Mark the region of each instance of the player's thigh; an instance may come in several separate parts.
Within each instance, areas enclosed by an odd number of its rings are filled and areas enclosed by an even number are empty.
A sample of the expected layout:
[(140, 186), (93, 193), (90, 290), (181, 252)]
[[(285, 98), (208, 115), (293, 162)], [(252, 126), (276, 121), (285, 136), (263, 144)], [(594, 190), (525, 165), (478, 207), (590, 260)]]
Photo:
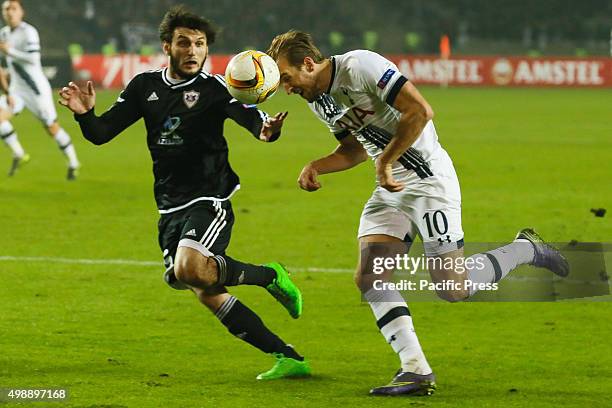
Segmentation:
[(388, 280), (394, 271), (385, 268), (380, 274), (373, 271), (381, 272), (379, 263), (385, 262), (385, 259), (392, 258), (399, 254), (404, 254), (408, 252), (411, 241), (410, 237), (415, 235), (415, 227), (407, 215), (398, 208), (397, 196), (393, 196), (384, 189), (377, 187), (368, 201), (365, 205), (361, 215), (358, 233), (359, 245), (359, 255), (355, 278), (355, 282), (361, 290), (368, 290), (374, 280), (381, 279)]
[(433, 161), (432, 168), (435, 175), (418, 181), (407, 187), (407, 192), (401, 200), (400, 208), (408, 216), (415, 226), (418, 234), (422, 240), (426, 256), (439, 256), (462, 248), (464, 235), (462, 227), (461, 200), (460, 185), (449, 157), (444, 153), (441, 158)]
[(204, 201), (195, 204), (187, 210), (181, 228), (178, 245), (179, 248), (184, 247), (193, 249), (208, 257), (219, 254), (224, 254), (230, 242), (232, 230), (234, 222), (234, 214), (230, 200), (224, 201)]
[(216, 281), (217, 274), (215, 261), (210, 258), (214, 255), (224, 254), (230, 241), (234, 218), (232, 207), (230, 201), (206, 201), (194, 205), (186, 214), (179, 239), (176, 257), (176, 262), (179, 269), (187, 269), (187, 273), (196, 273), (207, 282)]
[(441, 299), (453, 302), (461, 301), (469, 297), (469, 291), (467, 287), (466, 282), (469, 278), (465, 265), (465, 261), (463, 247), (441, 255), (427, 257), (427, 266), (432, 282), (439, 284), (438, 287), (443, 289), (436, 290), (437, 294)]
[(158, 224), (159, 236), (159, 245), (162, 250), (166, 269), (165, 280), (172, 287), (176, 289), (185, 289), (181, 282), (202, 287), (209, 287), (217, 281), (216, 263), (210, 256), (217, 254), (223, 254), (229, 244), (234, 220), (230, 201), (220, 202), (202, 201), (183, 210), (161, 216)]
[[(411, 237), (415, 235), (416, 231), (415, 227), (408, 215), (400, 207), (400, 205), (398, 193), (391, 193), (377, 186), (370, 198), (365, 204), (360, 217), (360, 222), (358, 232), (358, 239), (361, 241), (363, 237), (374, 236), (388, 236), (401, 241), (411, 242)], [(376, 238), (365, 238), (364, 242), (371, 241)]]
[(467, 272), (464, 266), (464, 252), (463, 247), (446, 253), (434, 256), (428, 256), (426, 261), (427, 269), (433, 282), (439, 282), (451, 280), (463, 283), (467, 278)]
[(373, 287), (375, 281), (382, 281), (386, 282), (390, 281), (395, 270), (397, 255), (401, 256), (408, 253), (409, 249), (409, 244), (398, 238), (393, 236), (381, 234), (374, 234), (359, 237), (359, 250), (358, 265), (355, 274), (355, 282), (359, 289), (364, 293)]
[(24, 108), (24, 100), (17, 94), (12, 94), (11, 98), (13, 102), (12, 108), (10, 105), (9, 107), (7, 96), (5, 95), (0, 96), (0, 122), (10, 120), (12, 116), (20, 113)]
[(38, 118), (48, 131), (51, 132), (49, 128), (57, 121), (57, 114), (54, 102), (51, 94), (46, 91), (42, 91), (41, 93), (29, 92), (22, 92), (20, 95), (24, 102), (26, 108), (31, 111), (34, 116)]

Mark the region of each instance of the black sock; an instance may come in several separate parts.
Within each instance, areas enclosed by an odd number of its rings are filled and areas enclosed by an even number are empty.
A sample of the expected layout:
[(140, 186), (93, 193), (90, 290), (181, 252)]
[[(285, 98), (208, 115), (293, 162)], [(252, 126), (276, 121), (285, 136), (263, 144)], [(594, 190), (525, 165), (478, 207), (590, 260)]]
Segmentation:
[(222, 286), (251, 285), (255, 285), (265, 287), (271, 283), (276, 277), (276, 271), (269, 267), (244, 263), (233, 259), (226, 255), (216, 255), (212, 257), (217, 263), (219, 277), (218, 284)]
[(286, 344), (277, 336), (267, 328), (257, 314), (243, 304), (236, 298), (232, 296), (226, 300), (215, 314), (228, 329), (230, 333), (266, 353), (281, 353), (288, 357), (298, 360), (303, 361), (303, 357), (296, 352), (292, 346)]

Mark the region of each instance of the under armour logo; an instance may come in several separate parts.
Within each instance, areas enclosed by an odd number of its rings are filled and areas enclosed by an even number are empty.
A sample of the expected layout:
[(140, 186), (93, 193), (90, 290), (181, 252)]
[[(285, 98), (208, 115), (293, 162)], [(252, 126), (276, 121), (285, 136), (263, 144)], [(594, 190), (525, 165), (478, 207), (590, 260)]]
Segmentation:
[(447, 234), (445, 239), (443, 238), (438, 238), (438, 242), (440, 243), (441, 246), (446, 240), (449, 244), (451, 241), (449, 234), (448, 236)]
[(397, 337), (394, 335), (393, 335), (389, 338), (388, 342), (390, 345), (393, 341), (397, 340)]

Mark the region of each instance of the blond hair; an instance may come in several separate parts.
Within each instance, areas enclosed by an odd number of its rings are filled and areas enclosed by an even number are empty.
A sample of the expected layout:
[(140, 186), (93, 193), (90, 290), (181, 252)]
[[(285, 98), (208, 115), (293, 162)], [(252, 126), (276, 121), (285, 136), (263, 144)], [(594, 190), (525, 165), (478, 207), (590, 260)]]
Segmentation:
[(291, 30), (283, 34), (277, 35), (273, 40), (267, 52), (276, 62), (281, 57), (286, 57), (290, 65), (300, 68), (303, 65), (305, 56), (313, 59), (317, 64), (324, 60), (324, 58), (321, 52), (314, 43), (310, 34), (295, 30)]

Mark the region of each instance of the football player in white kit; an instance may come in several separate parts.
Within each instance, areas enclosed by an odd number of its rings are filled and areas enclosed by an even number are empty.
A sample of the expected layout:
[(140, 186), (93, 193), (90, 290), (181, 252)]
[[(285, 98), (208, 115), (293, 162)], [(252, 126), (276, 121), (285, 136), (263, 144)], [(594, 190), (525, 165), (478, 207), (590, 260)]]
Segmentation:
[(394, 290), (377, 290), (373, 280), (389, 280), (395, 268), (390, 268), (379, 275), (372, 273), (375, 258), (395, 258), (408, 252), (411, 243), (418, 234), (423, 242), (432, 281), (438, 283), (453, 282), (446, 290), (437, 290), (438, 296), (449, 301), (462, 301), (482, 288), (497, 282), (520, 264), (529, 264), (546, 268), (561, 276), (569, 274), (569, 267), (564, 257), (540, 238), (532, 229), (521, 230), (512, 243), (494, 250), (471, 256), (472, 263), (463, 257), (463, 232), (461, 222), (461, 197), (458, 179), (450, 157), (440, 144), (433, 122), (433, 110), (415, 87), (392, 62), (371, 51), (358, 50), (324, 59), (309, 34), (293, 30), (275, 37), (267, 53), (277, 62), (281, 76), (281, 84), (289, 94), (297, 94), (306, 100), (317, 117), (324, 122), (339, 141), (338, 147), (330, 154), (306, 165), (299, 176), (298, 184), (306, 191), (315, 191), (321, 188), (318, 175), (350, 169), (370, 157), (376, 164), (376, 186), (362, 213), (358, 232), (360, 256), (355, 278), (356, 283), (374, 313), (379, 329), (400, 359), (401, 367), (389, 384), (371, 389), (370, 395), (431, 395), (435, 388), (435, 378), (418, 341), (407, 305), (399, 292)]
[(10, 85), (5, 72), (0, 73), (0, 86), (5, 93), (0, 99), (0, 137), (13, 152), (13, 160), (9, 173), (11, 177), (21, 165), (29, 160), (29, 156), (24, 150), (10, 121), (12, 115), (20, 113), (25, 106), (39, 119), (68, 159), (68, 167), (67, 180), (75, 180), (80, 165), (70, 137), (64, 129), (59, 125), (49, 82), (42, 71), (40, 49), (40, 41), (37, 29), (23, 21), (24, 10), (20, 0), (7, 0), (2, 3), (2, 16), (7, 25), (0, 30), (0, 53), (6, 60), (10, 77)]

